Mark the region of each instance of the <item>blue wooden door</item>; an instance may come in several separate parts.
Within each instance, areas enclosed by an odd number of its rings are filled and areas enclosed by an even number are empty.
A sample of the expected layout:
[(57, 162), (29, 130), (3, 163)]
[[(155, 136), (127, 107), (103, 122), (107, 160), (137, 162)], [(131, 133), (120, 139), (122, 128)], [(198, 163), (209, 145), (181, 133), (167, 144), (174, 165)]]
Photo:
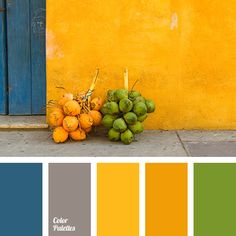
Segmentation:
[(7, 50), (7, 68), (8, 74), (7, 78), (8, 106), (8, 114), (13, 115), (45, 114), (46, 92), (45, 46), (45, 28), (46, 16), (45, 11), (46, 5), (45, 0), (6, 0), (6, 8)]
[(7, 82), (6, 55), (6, 25), (5, 2), (4, 0), (0, 0), (0, 114), (6, 114), (7, 112)]

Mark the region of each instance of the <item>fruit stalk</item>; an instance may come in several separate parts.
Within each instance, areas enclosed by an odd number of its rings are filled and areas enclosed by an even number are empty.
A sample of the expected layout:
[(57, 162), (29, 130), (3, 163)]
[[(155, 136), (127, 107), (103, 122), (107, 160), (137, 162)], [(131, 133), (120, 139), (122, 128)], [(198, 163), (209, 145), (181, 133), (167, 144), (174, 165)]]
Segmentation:
[(94, 75), (93, 81), (90, 87), (85, 96), (85, 100), (89, 99), (91, 96), (93, 92), (96, 85), (96, 84), (98, 77), (99, 73), (99, 69), (97, 69), (96, 72), (95, 77)]
[(128, 69), (125, 69), (124, 74), (124, 87), (127, 91), (129, 86), (128, 83), (129, 85), (128, 73)]

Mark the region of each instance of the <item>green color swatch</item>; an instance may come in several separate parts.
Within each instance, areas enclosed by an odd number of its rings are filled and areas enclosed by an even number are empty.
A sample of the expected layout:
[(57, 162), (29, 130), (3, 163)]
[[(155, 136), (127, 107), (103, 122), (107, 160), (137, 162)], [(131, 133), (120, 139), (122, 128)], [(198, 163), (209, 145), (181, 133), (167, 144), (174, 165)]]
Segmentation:
[(236, 164), (217, 164), (195, 164), (194, 169), (194, 236), (236, 236)]

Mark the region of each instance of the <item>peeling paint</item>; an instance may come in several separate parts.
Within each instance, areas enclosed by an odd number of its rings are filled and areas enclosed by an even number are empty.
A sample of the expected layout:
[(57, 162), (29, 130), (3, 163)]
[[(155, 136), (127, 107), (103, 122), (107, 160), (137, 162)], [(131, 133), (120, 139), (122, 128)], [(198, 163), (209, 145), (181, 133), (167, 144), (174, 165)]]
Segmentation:
[(178, 16), (176, 12), (172, 14), (171, 18), (170, 29), (173, 30), (176, 28), (178, 28)]
[(56, 41), (55, 36), (52, 30), (47, 30), (46, 33), (46, 40), (47, 48), (46, 53), (47, 59), (63, 58), (64, 56), (64, 54), (60, 48), (57, 44)]

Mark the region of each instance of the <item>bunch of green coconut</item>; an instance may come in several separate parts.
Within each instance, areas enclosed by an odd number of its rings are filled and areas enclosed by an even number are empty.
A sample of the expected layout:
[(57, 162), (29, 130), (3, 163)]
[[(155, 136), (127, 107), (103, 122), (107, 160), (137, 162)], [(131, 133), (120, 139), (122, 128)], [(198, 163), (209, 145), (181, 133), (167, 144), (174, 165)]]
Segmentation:
[(111, 141), (117, 141), (121, 140), (125, 144), (131, 144), (135, 139), (135, 135), (143, 132), (144, 128), (142, 122), (148, 117), (148, 113), (153, 113), (155, 110), (155, 105), (154, 100), (146, 99), (142, 96), (140, 92), (134, 90), (128, 91), (128, 89), (119, 89), (115, 90), (109, 90), (107, 93), (107, 97), (106, 101), (102, 107), (100, 111), (102, 112), (103, 116), (102, 124), (108, 129), (108, 136)]

